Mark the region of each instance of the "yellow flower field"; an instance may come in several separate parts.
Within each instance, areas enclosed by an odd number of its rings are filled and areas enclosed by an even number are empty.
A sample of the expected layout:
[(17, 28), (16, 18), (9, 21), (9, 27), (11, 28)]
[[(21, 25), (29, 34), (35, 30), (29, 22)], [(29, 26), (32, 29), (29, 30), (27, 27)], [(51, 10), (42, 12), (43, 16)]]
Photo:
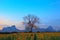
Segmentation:
[(5, 34), (0, 34), (0, 40), (56, 40), (54, 39), (60, 40), (60, 33), (58, 32), (53, 32), (55, 33), (51, 32), (52, 33), (47, 32), (45, 33), (17, 33)]

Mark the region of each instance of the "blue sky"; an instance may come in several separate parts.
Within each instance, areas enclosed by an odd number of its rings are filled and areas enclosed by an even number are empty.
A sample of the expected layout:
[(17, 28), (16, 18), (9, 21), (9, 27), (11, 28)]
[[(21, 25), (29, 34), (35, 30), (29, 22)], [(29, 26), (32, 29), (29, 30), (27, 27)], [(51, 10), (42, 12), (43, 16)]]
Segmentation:
[[(60, 26), (59, 22), (60, 24), (60, 0), (0, 0), (0, 24), (12, 24), (17, 23), (23, 20), (21, 19), (26, 15), (31, 14), (35, 15), (39, 17), (41, 21), (41, 23), (49, 25), (54, 25), (58, 26), (59, 25)], [(59, 21), (58, 22), (58, 20), (59, 20)]]

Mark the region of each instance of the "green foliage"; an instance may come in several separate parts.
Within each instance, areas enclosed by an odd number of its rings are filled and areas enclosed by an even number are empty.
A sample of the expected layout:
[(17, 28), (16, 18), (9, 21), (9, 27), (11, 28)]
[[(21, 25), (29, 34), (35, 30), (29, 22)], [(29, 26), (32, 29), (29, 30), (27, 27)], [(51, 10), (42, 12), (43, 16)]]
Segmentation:
[(46, 34), (44, 37), (44, 40), (60, 40), (60, 36), (54, 36), (48, 37)]
[(16, 40), (16, 37), (10, 36), (6, 37), (1, 37), (0, 40)]
[(60, 36), (55, 36), (57, 37), (51, 37), (50, 40), (60, 40)]
[(35, 33), (34, 35), (34, 40), (38, 40), (38, 39)]

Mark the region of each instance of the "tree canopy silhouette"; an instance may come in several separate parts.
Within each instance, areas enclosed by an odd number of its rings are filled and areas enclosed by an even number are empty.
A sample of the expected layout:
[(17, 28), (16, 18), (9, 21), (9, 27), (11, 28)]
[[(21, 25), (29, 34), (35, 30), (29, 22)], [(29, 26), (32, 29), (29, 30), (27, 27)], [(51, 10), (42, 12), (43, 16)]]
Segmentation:
[(39, 23), (39, 18), (36, 16), (32, 15), (28, 15), (24, 17), (24, 20), (27, 25), (26, 28), (31, 30), (28, 32), (32, 32), (32, 28), (38, 29), (36, 28), (38, 27), (34, 24)]

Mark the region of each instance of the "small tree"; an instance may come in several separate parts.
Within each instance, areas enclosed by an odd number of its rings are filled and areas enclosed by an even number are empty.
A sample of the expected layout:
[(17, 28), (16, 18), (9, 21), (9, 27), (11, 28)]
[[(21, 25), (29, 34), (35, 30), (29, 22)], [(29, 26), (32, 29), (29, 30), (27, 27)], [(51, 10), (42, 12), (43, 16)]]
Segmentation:
[(38, 29), (36, 28), (38, 27), (34, 24), (39, 23), (39, 18), (33, 15), (28, 15), (24, 17), (24, 20), (27, 25), (26, 26), (27, 29), (30, 29), (30, 32), (32, 32), (32, 28)]

